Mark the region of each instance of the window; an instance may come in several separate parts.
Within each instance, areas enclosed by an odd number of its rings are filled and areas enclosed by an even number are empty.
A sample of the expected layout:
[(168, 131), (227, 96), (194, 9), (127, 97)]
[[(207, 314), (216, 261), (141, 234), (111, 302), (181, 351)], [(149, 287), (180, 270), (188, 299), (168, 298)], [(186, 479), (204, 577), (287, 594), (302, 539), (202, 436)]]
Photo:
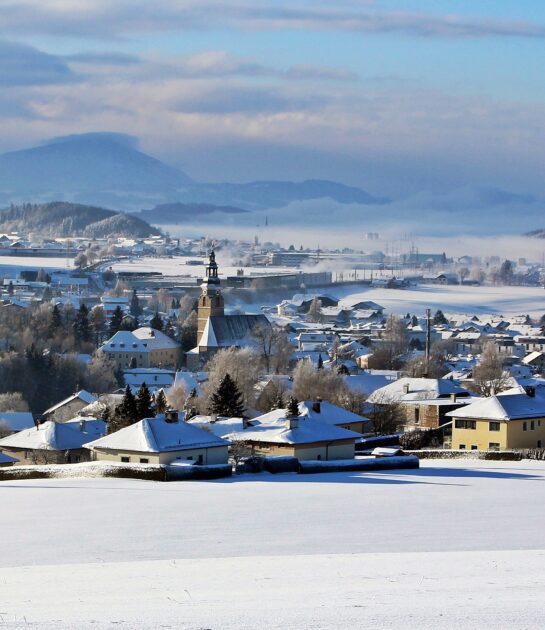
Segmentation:
[(130, 457), (125, 456), (121, 456), (121, 462), (125, 462), (126, 463), (130, 462)]
[(414, 420), (415, 424), (418, 424), (420, 420), (420, 409), (419, 407), (415, 407), (414, 412)]
[(530, 424), (530, 428), (531, 430), (535, 430), (535, 422), (532, 420)]
[(476, 445), (471, 445), (471, 450), (478, 450), (478, 446)]
[(523, 431), (527, 431), (527, 423), (525, 420), (523, 423)]
[(149, 463), (149, 459), (147, 458), (140, 458), (140, 463), (147, 463), (145, 464)]
[(542, 442), (541, 440), (537, 440), (537, 448), (542, 448)]
[(492, 431), (500, 431), (500, 422), (489, 422), (489, 430)]
[(466, 449), (466, 445), (464, 444), (460, 444), (459, 447), (460, 450), (464, 450)]
[(491, 442), (489, 444), (489, 450), (498, 450), (500, 449), (500, 445), (499, 443)]
[(468, 420), (459, 419), (455, 420), (455, 428), (466, 429), (470, 429), (475, 430), (476, 428), (476, 421), (474, 420)]

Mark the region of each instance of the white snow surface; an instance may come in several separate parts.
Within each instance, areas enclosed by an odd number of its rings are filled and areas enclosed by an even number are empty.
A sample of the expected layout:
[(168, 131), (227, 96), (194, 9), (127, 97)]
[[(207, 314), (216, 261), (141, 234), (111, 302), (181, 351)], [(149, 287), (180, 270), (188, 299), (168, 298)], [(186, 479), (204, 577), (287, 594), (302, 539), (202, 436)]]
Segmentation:
[(209, 482), (160, 483), (123, 479), (52, 479), (0, 482), (2, 553), (0, 557), (0, 626), (7, 628), (185, 628), (238, 629), (255, 628), (430, 628), (543, 628), (542, 609), (545, 593), (545, 538), (543, 534), (545, 462), (497, 462), (466, 460), (423, 460), (420, 470), (349, 472), (309, 475), (252, 475)]

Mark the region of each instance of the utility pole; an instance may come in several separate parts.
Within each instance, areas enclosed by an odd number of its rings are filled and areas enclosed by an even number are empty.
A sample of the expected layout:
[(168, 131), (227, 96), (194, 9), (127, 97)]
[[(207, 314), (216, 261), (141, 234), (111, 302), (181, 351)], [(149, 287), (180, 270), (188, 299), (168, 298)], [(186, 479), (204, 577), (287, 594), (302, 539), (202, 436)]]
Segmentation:
[(426, 344), (425, 348), (426, 368), (426, 377), (430, 376), (429, 375), (430, 347), (431, 345), (431, 309), (427, 307), (426, 312)]

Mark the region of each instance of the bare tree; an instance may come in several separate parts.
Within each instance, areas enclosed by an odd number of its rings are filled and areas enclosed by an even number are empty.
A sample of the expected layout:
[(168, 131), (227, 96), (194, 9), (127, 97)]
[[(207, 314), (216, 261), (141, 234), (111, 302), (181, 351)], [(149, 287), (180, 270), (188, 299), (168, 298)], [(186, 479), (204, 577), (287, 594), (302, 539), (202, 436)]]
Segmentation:
[(383, 396), (373, 402), (370, 410), (367, 414), (372, 422), (374, 435), (386, 435), (394, 433), (404, 424), (403, 416), (400, 403), (393, 399)]
[(338, 404), (346, 396), (348, 391), (343, 378), (338, 372), (324, 369), (318, 370), (309, 361), (300, 361), (295, 368), (293, 372), (293, 396), (300, 400), (313, 400), (319, 398), (326, 400), (334, 404)]
[(509, 375), (503, 369), (503, 363), (497, 348), (493, 342), (487, 342), (482, 351), (479, 364), (473, 370), (473, 382), (472, 389), (477, 393), (484, 397), (493, 396), (507, 388), (509, 383)]
[(323, 318), (321, 313), (322, 303), (316, 296), (311, 302), (306, 316), (306, 320), (310, 322), (322, 322)]
[(240, 463), (249, 457), (251, 457), (253, 453), (253, 447), (251, 443), (246, 440), (240, 438), (236, 439), (231, 439), (231, 443), (229, 447), (229, 456), (235, 467)]
[(29, 411), (29, 407), (27, 402), (23, 398), (22, 394), (19, 392), (12, 392), (8, 393), (0, 394), (0, 412), (24, 412)]
[(187, 396), (186, 388), (183, 383), (180, 383), (175, 386), (170, 388), (167, 393), (166, 396), (169, 405), (174, 409), (179, 410), (183, 410)]
[(276, 326), (260, 324), (251, 331), (251, 338), (255, 342), (257, 351), (261, 359), (264, 370), (268, 374), (273, 368), (277, 374), (280, 372), (280, 367), (287, 366), (292, 349), (283, 330)]

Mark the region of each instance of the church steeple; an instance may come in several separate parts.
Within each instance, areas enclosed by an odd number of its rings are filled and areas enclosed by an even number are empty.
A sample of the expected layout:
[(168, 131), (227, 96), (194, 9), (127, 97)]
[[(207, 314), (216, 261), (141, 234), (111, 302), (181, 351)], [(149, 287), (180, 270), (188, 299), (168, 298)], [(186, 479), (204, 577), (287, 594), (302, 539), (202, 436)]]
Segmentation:
[(224, 316), (224, 301), (220, 287), (220, 280), (218, 276), (218, 266), (216, 262), (214, 249), (212, 249), (209, 255), (209, 262), (206, 268), (206, 275), (201, 285), (202, 293), (199, 299), (198, 306), (198, 322), (197, 345), (200, 346), (201, 342), (209, 317), (216, 316)]

